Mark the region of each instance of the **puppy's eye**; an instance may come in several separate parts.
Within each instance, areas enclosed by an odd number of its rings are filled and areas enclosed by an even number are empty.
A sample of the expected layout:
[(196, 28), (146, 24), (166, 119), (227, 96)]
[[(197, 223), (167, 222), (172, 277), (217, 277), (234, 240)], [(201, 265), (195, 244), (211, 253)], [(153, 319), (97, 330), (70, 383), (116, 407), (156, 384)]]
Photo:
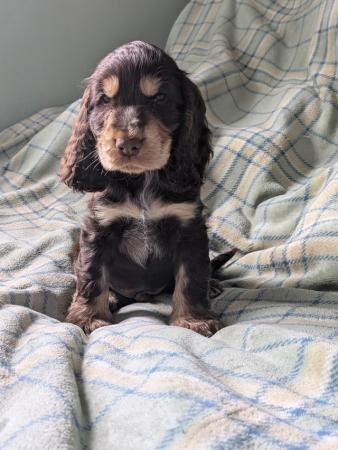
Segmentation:
[(111, 98), (104, 94), (103, 94), (100, 99), (101, 102), (107, 104), (111, 102)]
[(160, 104), (165, 102), (167, 98), (166, 94), (162, 93), (160, 93), (156, 95), (155, 94), (154, 99), (155, 103)]

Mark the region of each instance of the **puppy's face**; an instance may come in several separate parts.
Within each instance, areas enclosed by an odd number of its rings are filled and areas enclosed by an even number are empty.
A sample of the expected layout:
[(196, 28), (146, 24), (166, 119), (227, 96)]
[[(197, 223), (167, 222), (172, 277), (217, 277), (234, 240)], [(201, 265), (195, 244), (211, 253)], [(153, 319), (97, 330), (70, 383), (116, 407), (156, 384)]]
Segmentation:
[(197, 87), (165, 52), (154, 46), (140, 41), (136, 41), (122, 45), (105, 57), (99, 64), (88, 82), (82, 98), (79, 113), (60, 164), (60, 179), (75, 190), (93, 192), (105, 190), (115, 178), (116, 171), (126, 173), (126, 181), (129, 174), (141, 174), (148, 171), (163, 170), (162, 183), (167, 183), (168, 189), (183, 192), (194, 190), (198, 192), (203, 180), (205, 167), (212, 153), (209, 140), (210, 134), (205, 117), (206, 109), (202, 96)]
[(89, 81), (91, 104), (88, 120), (90, 128), (96, 140), (96, 150), (100, 162), (106, 171), (119, 171), (132, 174), (138, 174), (146, 171), (162, 169), (166, 164), (170, 155), (173, 132), (179, 127), (183, 101), (179, 79), (179, 70), (174, 62), (161, 50), (142, 42), (133, 42), (118, 49), (107, 56), (99, 65)]

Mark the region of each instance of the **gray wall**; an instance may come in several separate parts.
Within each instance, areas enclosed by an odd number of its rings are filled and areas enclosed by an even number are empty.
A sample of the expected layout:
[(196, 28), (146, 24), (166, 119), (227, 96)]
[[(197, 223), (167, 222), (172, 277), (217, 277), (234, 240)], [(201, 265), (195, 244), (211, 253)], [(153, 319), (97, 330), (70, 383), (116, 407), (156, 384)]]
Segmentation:
[(100, 58), (119, 44), (128, 40), (139, 39), (151, 42), (163, 47), (171, 27), (181, 9), (187, 4), (188, 0), (0, 0), (0, 130), (33, 113), (44, 107), (69, 103), (81, 95), (81, 80), (90, 74)]

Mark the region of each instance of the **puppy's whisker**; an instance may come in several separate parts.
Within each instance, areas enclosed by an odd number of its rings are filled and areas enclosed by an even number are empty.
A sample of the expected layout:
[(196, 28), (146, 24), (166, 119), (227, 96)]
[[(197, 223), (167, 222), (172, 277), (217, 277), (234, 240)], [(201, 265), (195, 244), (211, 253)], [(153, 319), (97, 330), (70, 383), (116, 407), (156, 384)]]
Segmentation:
[(100, 162), (96, 156), (93, 161), (84, 169), (87, 170), (95, 164), (94, 169), (97, 165), (97, 164), (101, 163)]
[(78, 163), (80, 163), (84, 161), (95, 153), (95, 150), (94, 150), (90, 152), (85, 156), (81, 159), (78, 160)]
[(94, 169), (98, 168), (100, 164), (100, 163), (99, 159), (95, 165), (94, 164)]

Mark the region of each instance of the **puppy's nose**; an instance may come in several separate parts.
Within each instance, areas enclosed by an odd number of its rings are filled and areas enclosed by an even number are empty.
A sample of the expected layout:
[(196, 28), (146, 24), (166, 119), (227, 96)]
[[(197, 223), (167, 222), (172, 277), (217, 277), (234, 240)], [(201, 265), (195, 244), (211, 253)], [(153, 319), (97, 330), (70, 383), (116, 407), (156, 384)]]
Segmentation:
[(128, 156), (132, 156), (138, 153), (142, 145), (142, 141), (140, 139), (118, 138), (116, 141), (116, 146), (117, 148), (123, 155)]

